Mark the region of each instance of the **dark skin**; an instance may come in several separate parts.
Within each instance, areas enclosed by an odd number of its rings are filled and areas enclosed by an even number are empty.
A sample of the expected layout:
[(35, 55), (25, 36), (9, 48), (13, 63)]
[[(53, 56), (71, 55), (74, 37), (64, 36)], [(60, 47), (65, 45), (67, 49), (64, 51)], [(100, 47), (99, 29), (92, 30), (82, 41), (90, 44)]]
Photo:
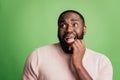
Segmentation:
[(61, 45), (61, 46), (65, 46), (61, 48), (63, 48), (63, 49), (66, 53), (71, 54), (72, 54), (71, 61), (74, 67), (78, 77), (79, 77), (79, 80), (92, 80), (91, 76), (89, 74), (85, 68), (84, 67), (82, 62), (83, 58), (83, 57), (85, 53), (86, 48), (84, 42), (82, 38), (83, 34), (87, 33), (86, 32), (86, 28), (83, 23), (79, 15), (73, 12), (69, 12), (64, 14), (63, 15), (61, 18), (60, 24), (58, 30), (58, 37), (60, 41)]

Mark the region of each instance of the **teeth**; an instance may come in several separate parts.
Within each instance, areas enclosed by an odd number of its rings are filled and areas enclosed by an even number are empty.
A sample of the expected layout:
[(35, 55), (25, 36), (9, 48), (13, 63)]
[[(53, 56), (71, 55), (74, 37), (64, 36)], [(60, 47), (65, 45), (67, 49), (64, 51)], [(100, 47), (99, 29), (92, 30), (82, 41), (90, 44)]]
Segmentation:
[(73, 38), (75, 37), (67, 37), (66, 36), (65, 41), (69, 44), (73, 43), (75, 39)]
[(74, 33), (68, 33), (70, 34), (66, 34), (64, 38), (64, 39), (67, 44), (70, 44), (74, 42), (76, 38), (76, 34)]

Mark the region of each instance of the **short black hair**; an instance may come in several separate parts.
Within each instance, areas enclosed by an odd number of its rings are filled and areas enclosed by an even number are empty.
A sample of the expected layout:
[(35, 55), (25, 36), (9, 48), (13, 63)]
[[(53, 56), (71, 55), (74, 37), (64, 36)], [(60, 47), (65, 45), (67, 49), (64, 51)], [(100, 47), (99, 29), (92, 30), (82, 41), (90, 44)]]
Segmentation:
[(74, 10), (67, 10), (63, 12), (62, 12), (58, 18), (58, 25), (59, 27), (61, 16), (62, 18), (63, 14), (70, 12), (72, 12), (78, 14), (81, 19), (82, 19), (83, 23), (84, 27), (85, 26), (85, 22), (84, 18), (82, 14)]

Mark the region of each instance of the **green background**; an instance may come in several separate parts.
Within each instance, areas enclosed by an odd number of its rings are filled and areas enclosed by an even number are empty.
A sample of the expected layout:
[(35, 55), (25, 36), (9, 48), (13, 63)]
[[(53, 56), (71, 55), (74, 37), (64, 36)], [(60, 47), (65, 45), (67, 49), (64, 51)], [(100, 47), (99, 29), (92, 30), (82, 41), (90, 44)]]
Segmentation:
[(119, 63), (120, 57), (120, 41), (120, 11), (120, 1), (118, 0), (42, 0), (0, 0), (0, 80), (21, 80), (21, 78), (25, 61), (27, 56), (36, 48), (46, 45), (58, 42), (57, 35), (57, 19), (60, 13), (65, 10), (70, 9), (76, 10), (80, 12), (84, 15), (86, 23), (87, 29), (87, 33), (85, 36), (85, 42), (87, 47), (92, 49), (105, 55), (108, 56), (112, 63), (113, 64), (114, 72), (113, 80), (119, 80), (120, 78), (120, 61)]

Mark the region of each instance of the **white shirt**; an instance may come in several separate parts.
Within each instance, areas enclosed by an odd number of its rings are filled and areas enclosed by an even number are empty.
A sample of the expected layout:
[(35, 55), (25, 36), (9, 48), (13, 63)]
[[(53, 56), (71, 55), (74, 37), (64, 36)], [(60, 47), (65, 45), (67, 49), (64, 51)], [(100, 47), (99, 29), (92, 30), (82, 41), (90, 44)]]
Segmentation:
[[(22, 78), (22, 80), (77, 80), (76, 78), (76, 74), (74, 69), (71, 63), (71, 58), (72, 54), (68, 54), (64, 53), (59, 43), (57, 44), (53, 44), (42, 47), (37, 49), (33, 52), (32, 53), (27, 59), (24, 70)], [(112, 65), (110, 61), (107, 57), (102, 54), (95, 52), (89, 49), (86, 49), (85, 54), (83, 58), (83, 65), (87, 71), (93, 79), (94, 80), (112, 80), (113, 71), (112, 69)]]

